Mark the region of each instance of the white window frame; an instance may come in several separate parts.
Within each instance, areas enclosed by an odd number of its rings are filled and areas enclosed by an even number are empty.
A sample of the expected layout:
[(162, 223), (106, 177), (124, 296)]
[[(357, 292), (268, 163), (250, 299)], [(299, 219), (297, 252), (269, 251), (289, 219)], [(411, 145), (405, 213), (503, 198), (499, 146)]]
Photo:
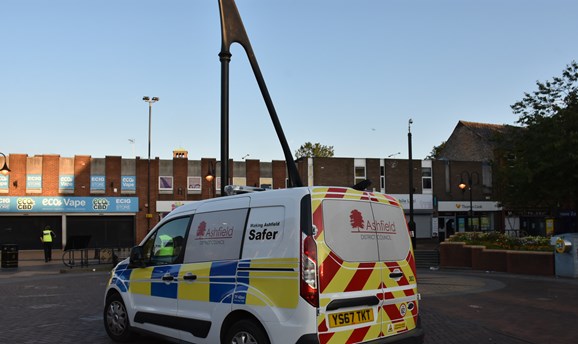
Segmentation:
[[(358, 183), (367, 179), (366, 163), (366, 159), (356, 159), (358, 158), (354, 159), (354, 185)], [(363, 170), (363, 176), (358, 176), (357, 172), (358, 168), (362, 168)]]
[[(174, 177), (172, 176), (159, 176), (158, 183), (159, 192), (160, 191), (173, 191), (174, 187)], [(161, 187), (161, 179), (163, 179), (167, 181), (170, 181), (170, 187)]]

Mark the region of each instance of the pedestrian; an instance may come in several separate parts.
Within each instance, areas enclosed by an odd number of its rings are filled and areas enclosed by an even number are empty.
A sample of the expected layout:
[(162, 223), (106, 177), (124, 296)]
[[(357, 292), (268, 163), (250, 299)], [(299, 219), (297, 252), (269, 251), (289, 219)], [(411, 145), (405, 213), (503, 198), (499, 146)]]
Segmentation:
[(55, 233), (52, 231), (50, 226), (46, 226), (42, 232), (42, 236), (40, 238), (43, 243), (45, 262), (47, 262), (51, 261), (52, 249), (52, 247), (53, 241), (55, 237)]

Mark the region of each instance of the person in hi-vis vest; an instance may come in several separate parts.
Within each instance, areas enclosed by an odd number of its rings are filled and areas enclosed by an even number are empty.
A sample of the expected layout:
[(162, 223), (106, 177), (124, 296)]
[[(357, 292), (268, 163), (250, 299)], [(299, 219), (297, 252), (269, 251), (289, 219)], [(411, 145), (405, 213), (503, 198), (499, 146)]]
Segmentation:
[(52, 245), (53, 241), (55, 237), (55, 233), (52, 231), (50, 226), (46, 226), (44, 230), (42, 231), (42, 235), (40, 238), (43, 243), (45, 262), (47, 262), (51, 261)]

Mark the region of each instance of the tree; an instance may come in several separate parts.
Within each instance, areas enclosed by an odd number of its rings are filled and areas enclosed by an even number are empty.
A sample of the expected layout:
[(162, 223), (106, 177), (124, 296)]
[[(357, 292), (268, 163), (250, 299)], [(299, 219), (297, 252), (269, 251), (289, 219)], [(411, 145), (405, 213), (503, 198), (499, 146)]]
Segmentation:
[(524, 126), (524, 130), (520, 130), (514, 135), (502, 138), (502, 146), (509, 146), (508, 152), (503, 153), (504, 160), (498, 171), (498, 181), (502, 191), (502, 198), (506, 201), (523, 206), (538, 206), (542, 207), (575, 209), (578, 202), (578, 65), (574, 60), (563, 72), (561, 77), (554, 77), (551, 81), (537, 82), (537, 90), (531, 93), (525, 93), (523, 99), (511, 106), (514, 113), (520, 115), (518, 122)]
[(428, 160), (434, 160), (438, 159), (440, 155), (446, 144), (446, 141), (443, 141), (440, 145), (436, 146), (434, 146), (432, 150), (429, 154), (425, 159)]
[(334, 157), (334, 150), (333, 146), (329, 146), (323, 145), (319, 143), (312, 144), (311, 142), (306, 142), (294, 153), (297, 159), (304, 157)]

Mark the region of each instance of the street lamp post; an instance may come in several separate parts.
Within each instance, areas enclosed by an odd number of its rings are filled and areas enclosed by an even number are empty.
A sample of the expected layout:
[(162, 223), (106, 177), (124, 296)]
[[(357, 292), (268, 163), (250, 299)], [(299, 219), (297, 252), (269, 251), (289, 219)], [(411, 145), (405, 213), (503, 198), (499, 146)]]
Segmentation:
[[(473, 176), (476, 176), (476, 183), (479, 183), (479, 173), (475, 172), (462, 171), (460, 175), (460, 183), (458, 186), (462, 191), (463, 194), (467, 188), (469, 192), (469, 207), (468, 218), (466, 222), (466, 231), (470, 231), (473, 224), (473, 218), (474, 214), (473, 207), (472, 188), (473, 184)], [(464, 180), (464, 175), (466, 176), (467, 184)]]
[(1, 169), (0, 168), (0, 172), (2, 175), (6, 175), (10, 173), (11, 171), (8, 166), (7, 163), (7, 158), (5, 154), (1, 152), (0, 153), (4, 158), (4, 163)]
[(416, 235), (416, 228), (414, 220), (413, 197), (414, 192), (413, 181), (413, 173), (412, 150), (412, 142), (411, 125), (413, 122), (411, 117), (408, 122), (408, 146), (409, 184), (409, 211), (410, 219), (408, 224), (411, 236), (412, 246), (413, 244), (413, 249), (416, 249), (416, 242), (417, 244)]
[(215, 177), (215, 169), (212, 162), (210, 162), (209, 165), (207, 174), (205, 177), (206, 181), (209, 182), (209, 198), (212, 198), (213, 181)]
[(160, 100), (158, 97), (154, 97), (150, 98), (148, 96), (144, 96), (143, 101), (147, 102), (149, 110), (148, 115), (148, 147), (147, 184), (147, 205), (146, 203), (147, 211), (146, 217), (147, 219), (147, 231), (151, 230), (150, 225), (150, 220), (152, 216), (150, 204), (151, 198), (151, 137), (151, 132), (152, 110), (152, 104)]

